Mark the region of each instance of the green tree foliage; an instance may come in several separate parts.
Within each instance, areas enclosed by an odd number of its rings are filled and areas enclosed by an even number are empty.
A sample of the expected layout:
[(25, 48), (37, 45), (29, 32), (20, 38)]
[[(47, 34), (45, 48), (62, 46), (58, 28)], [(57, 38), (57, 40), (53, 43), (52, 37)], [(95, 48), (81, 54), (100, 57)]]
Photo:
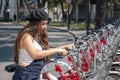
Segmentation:
[(116, 4), (120, 4), (120, 0), (112, 0), (112, 2)]

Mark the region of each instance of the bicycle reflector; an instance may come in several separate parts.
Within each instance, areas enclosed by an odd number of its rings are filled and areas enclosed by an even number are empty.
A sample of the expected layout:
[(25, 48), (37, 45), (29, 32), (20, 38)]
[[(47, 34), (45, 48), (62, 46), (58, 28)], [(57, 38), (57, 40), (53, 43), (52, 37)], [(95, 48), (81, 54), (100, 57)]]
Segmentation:
[(100, 40), (101, 44), (102, 45), (106, 45), (106, 41), (104, 37), (103, 39)]
[(82, 50), (80, 49), (79, 53), (83, 54), (82, 53)]
[(94, 51), (90, 46), (89, 53), (94, 60)]
[(60, 65), (55, 65), (55, 68), (56, 72), (62, 72), (62, 69)]
[(83, 71), (87, 72), (88, 70), (88, 63), (86, 62), (82, 64), (82, 71)]
[(89, 41), (87, 41), (87, 45), (90, 46), (92, 46), (92, 43)]
[(106, 45), (107, 42), (106, 41), (104, 35), (103, 37), (103, 33), (100, 33), (100, 44), (102, 45)]
[(82, 63), (82, 71), (88, 72), (86, 71), (88, 71), (88, 67), (89, 65), (84, 57), (82, 59), (81, 57)]
[(95, 47), (97, 53), (101, 53), (101, 50), (98, 44), (96, 42)]
[(68, 56), (68, 61), (70, 62), (74, 61), (73, 60), (72, 56)]

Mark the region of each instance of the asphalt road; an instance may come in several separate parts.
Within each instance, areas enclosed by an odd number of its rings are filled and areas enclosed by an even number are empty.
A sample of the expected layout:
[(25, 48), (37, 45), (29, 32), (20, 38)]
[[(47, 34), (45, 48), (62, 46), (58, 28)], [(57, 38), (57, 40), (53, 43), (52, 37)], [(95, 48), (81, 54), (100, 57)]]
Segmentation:
[[(13, 57), (12, 59), (13, 53), (14, 42), (18, 32), (23, 26), (14, 24), (12, 23), (0, 23), (0, 80), (11, 80), (13, 73), (9, 73), (6, 71), (5, 70), (5, 66), (6, 66), (13, 63)], [(68, 33), (64, 31), (65, 32), (62, 32), (58, 30), (51, 29), (51, 27), (48, 27), (48, 38), (49, 36), (50, 47), (56, 47), (64, 44), (68, 44), (73, 43), (73, 37)], [(81, 36), (85, 34), (85, 31), (70, 31), (73, 33), (77, 36)], [(62, 27), (63, 28), (61, 29), (66, 29), (66, 27)], [(61, 27), (57, 27), (57, 28), (61, 28)]]

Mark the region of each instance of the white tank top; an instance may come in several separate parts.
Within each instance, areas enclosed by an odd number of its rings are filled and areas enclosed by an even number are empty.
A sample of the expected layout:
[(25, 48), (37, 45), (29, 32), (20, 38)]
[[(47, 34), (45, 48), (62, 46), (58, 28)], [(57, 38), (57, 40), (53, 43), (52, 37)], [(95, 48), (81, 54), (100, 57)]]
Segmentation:
[[(28, 52), (23, 48), (19, 49), (19, 59), (18, 64), (25, 64), (29, 65), (33, 60), (30, 56)], [(38, 43), (38, 42), (34, 40), (33, 43), (34, 45), (37, 50), (42, 50), (42, 48)]]

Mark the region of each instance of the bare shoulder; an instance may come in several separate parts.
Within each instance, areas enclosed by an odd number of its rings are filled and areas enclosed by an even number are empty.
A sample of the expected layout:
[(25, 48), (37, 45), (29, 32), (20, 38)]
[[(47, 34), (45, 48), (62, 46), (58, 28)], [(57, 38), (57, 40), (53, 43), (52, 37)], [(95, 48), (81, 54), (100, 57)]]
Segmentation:
[(26, 33), (25, 33), (22, 38), (22, 40), (31, 39), (32, 39), (32, 36), (30, 34)]
[(27, 33), (25, 33), (22, 37), (20, 41), (21, 48), (22, 47), (23, 47), (24, 44), (32, 42), (33, 39), (31, 35)]

